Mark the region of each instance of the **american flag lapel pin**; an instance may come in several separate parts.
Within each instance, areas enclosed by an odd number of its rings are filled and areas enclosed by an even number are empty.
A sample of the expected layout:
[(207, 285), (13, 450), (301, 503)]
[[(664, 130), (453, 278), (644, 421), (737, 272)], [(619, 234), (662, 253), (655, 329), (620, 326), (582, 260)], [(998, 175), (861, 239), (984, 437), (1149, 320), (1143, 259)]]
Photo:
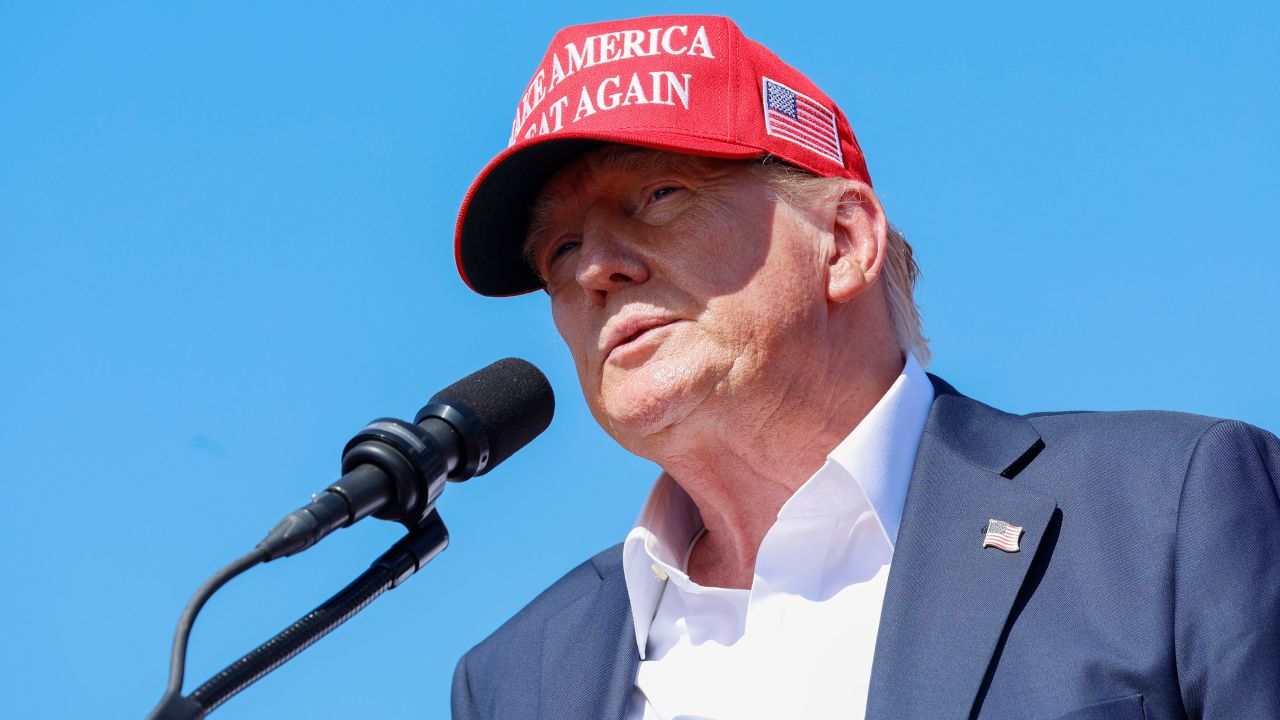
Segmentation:
[(1005, 521), (990, 519), (984, 529), (983, 548), (994, 547), (1006, 552), (1012, 553), (1020, 551), (1019, 540), (1024, 527), (1013, 525)]

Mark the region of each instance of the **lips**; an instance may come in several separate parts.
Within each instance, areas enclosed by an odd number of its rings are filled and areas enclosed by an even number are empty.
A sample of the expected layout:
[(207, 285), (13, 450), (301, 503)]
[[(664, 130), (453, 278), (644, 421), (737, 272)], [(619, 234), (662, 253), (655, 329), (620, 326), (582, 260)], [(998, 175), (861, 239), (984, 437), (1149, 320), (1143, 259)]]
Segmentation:
[(622, 348), (639, 339), (652, 330), (671, 324), (674, 319), (656, 316), (632, 316), (610, 324), (606, 329), (606, 341), (604, 356), (606, 360), (618, 349)]

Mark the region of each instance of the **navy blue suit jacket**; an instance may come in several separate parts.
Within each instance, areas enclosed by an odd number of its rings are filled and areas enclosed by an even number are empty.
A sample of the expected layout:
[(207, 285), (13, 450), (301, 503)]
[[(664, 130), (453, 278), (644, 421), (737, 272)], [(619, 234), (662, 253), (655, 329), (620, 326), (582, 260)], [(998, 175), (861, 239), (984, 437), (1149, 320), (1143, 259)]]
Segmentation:
[[(1280, 439), (1247, 424), (1176, 413), (1064, 413), (1015, 416), (971, 400), (932, 375), (936, 395), (915, 462), (893, 558), (875, 651), (866, 718), (1055, 718), (1075, 720), (1110, 718), (1280, 718)], [(618, 545), (568, 573), (461, 660), (454, 678), (453, 711), (456, 720), (503, 719), (622, 719), (639, 664)], [(1025, 527), (1019, 553), (981, 548), (984, 525), (993, 517)]]

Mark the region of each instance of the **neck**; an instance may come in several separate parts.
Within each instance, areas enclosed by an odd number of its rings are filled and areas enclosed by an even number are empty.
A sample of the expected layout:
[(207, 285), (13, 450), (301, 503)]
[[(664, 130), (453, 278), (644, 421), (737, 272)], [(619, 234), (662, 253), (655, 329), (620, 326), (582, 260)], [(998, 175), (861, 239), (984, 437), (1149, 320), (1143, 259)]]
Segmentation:
[(803, 354), (796, 373), (769, 373), (774, 382), (753, 385), (746, 397), (730, 398), (703, 419), (688, 418), (661, 451), (651, 456), (681, 485), (699, 509), (706, 530), (690, 556), (688, 573), (699, 584), (743, 588), (751, 586), (758, 549), (783, 504), (822, 466), (831, 450), (848, 436), (890, 388), (902, 370), (904, 357), (895, 344), (875, 343), (847, 348), (842, 352), (818, 352), (811, 348)]

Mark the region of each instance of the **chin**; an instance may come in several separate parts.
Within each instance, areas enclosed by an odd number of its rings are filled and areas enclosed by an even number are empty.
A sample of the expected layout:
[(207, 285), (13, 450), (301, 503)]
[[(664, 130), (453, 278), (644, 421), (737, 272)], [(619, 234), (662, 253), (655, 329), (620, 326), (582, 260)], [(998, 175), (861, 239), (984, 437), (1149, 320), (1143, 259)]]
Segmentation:
[(635, 452), (638, 441), (670, 429), (676, 429), (703, 401), (716, 383), (714, 368), (673, 358), (667, 361), (655, 357), (640, 367), (628, 370), (608, 366), (603, 373), (600, 400), (602, 425), (625, 447)]

